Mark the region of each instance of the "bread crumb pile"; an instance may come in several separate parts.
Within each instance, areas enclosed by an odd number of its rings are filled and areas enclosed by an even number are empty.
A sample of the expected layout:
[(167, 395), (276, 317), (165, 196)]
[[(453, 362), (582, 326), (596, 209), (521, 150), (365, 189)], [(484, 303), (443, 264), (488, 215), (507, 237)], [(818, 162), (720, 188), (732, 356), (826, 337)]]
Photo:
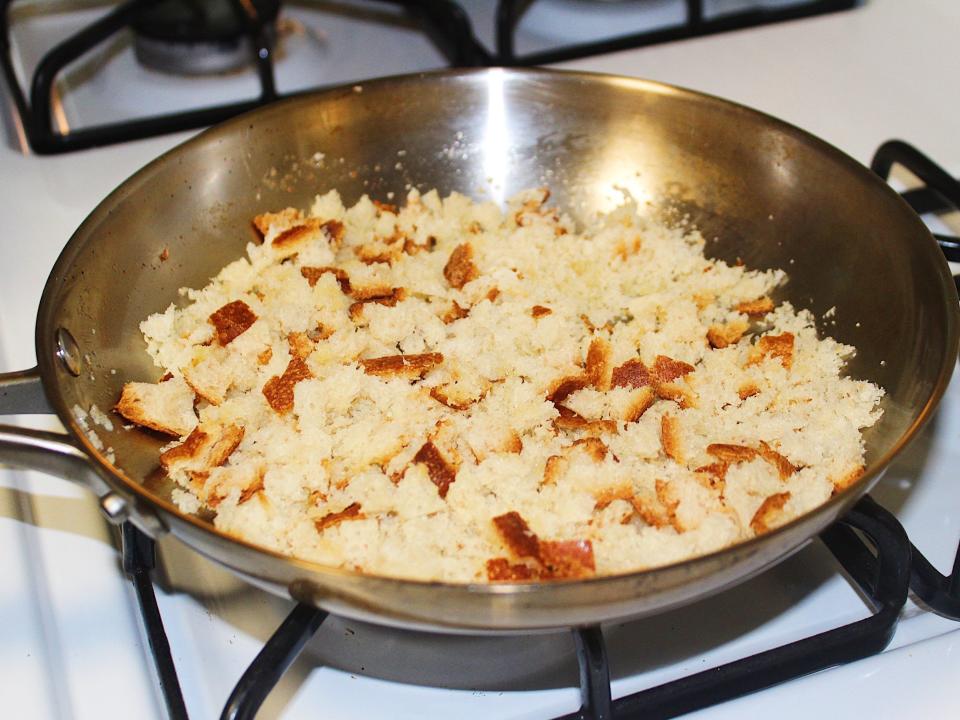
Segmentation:
[(703, 554), (768, 531), (822, 503), (863, 473), (862, 429), (878, 421), (881, 388), (840, 374), (853, 349), (817, 335), (811, 313), (769, 299), (786, 275), (778, 270), (760, 272), (704, 258), (704, 238), (694, 229), (664, 227), (627, 202), (582, 230), (549, 203), (546, 189), (526, 190), (502, 208), (463, 196), (411, 191), (402, 209), (365, 198), (346, 209), (335, 190), (317, 198), (309, 213), (290, 208), (253, 219), (263, 239), (201, 289), (182, 289), (189, 303), (151, 316), (140, 325), (150, 353), (166, 373), (159, 383), (128, 382), (116, 410), (129, 420), (175, 437), (159, 459), (179, 487), (174, 498), (183, 512), (213, 512), (219, 530), (297, 558), (377, 575), (458, 582), (564, 579), (640, 570)]

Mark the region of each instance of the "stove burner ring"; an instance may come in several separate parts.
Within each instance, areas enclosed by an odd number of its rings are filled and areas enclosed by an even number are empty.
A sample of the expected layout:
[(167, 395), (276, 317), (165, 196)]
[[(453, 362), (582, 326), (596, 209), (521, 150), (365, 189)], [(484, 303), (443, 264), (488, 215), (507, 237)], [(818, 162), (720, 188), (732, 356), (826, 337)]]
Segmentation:
[(253, 61), (253, 52), (249, 31), (251, 24), (261, 23), (271, 43), (276, 39), (276, 20), (279, 10), (279, 0), (167, 0), (146, 10), (131, 24), (134, 34), (134, 52), (139, 63), (147, 68), (165, 73), (181, 75), (205, 75), (229, 72), (243, 68)]

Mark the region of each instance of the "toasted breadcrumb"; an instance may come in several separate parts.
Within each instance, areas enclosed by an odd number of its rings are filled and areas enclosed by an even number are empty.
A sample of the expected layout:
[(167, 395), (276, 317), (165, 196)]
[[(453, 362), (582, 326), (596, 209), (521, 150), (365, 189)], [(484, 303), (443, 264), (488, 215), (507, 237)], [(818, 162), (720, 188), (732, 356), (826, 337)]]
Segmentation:
[(566, 469), (568, 465), (567, 459), (559, 455), (553, 455), (547, 458), (544, 469), (541, 484), (546, 485), (556, 484), (559, 479)]
[(680, 447), (678, 423), (677, 419), (673, 415), (666, 414), (662, 416), (660, 434), (662, 448), (665, 455), (680, 464), (684, 464), (683, 456)]
[(272, 241), (272, 245), (276, 248), (285, 248), (293, 247), (301, 243), (319, 230), (320, 226), (320, 222), (314, 218), (310, 218), (305, 223), (293, 226), (277, 234)]
[(764, 441), (760, 441), (759, 453), (762, 458), (774, 466), (778, 473), (780, 480), (786, 480), (799, 470), (783, 455), (772, 448)]
[(864, 474), (864, 467), (858, 464), (832, 479), (834, 493), (842, 491), (854, 484)]
[(345, 521), (352, 520), (360, 520), (365, 518), (361, 513), (362, 505), (358, 502), (354, 502), (341, 511), (327, 514), (315, 521), (315, 527), (318, 532), (322, 532), (329, 527), (335, 526)]
[(752, 530), (758, 535), (768, 532), (773, 527), (781, 523), (784, 517), (783, 508), (792, 495), (788, 492), (774, 494), (766, 498), (756, 512), (751, 521), (750, 525)]
[(717, 349), (721, 349), (738, 342), (747, 330), (749, 325), (742, 321), (735, 321), (721, 325), (715, 325), (710, 327), (707, 333), (707, 338), (711, 346)]
[(656, 399), (656, 395), (652, 389), (646, 387), (641, 389), (637, 395), (627, 408), (623, 418), (627, 422), (634, 423), (639, 421), (647, 410), (652, 406)]
[(591, 385), (598, 390), (604, 391), (610, 389), (611, 385), (612, 368), (610, 362), (612, 351), (609, 342), (601, 338), (595, 338), (591, 341), (588, 351), (586, 361), (586, 375)]
[(257, 230), (261, 237), (265, 237), (270, 231), (272, 227), (281, 226), (288, 226), (302, 219), (303, 215), (299, 210), (290, 207), (275, 213), (264, 213), (254, 217), (252, 223)]
[(257, 317), (246, 303), (241, 300), (236, 300), (223, 306), (209, 316), (209, 320), (215, 329), (217, 342), (222, 346), (227, 345), (244, 332), (256, 321)]
[(695, 406), (695, 399), (692, 393), (687, 389), (679, 385), (668, 383), (657, 384), (655, 391), (656, 396), (661, 399), (674, 401), (682, 408), (690, 408)]
[(740, 462), (748, 462), (756, 457), (758, 453), (755, 449), (744, 446), (729, 444), (718, 443), (707, 446), (706, 452), (723, 462), (727, 463)]
[(676, 532), (681, 533), (686, 530), (678, 517), (677, 512), (680, 502), (675, 496), (672, 486), (666, 481), (659, 479), (655, 480), (655, 490), (657, 498), (665, 510), (669, 522)]
[(609, 450), (608, 446), (601, 440), (595, 437), (585, 437), (574, 441), (572, 448), (582, 447), (589, 456), (596, 462), (600, 463), (605, 459)]
[(120, 415), (134, 423), (176, 437), (189, 433), (197, 425), (197, 418), (194, 412), (194, 395), (188, 384), (181, 379), (172, 379), (168, 382), (163, 382), (156, 384), (133, 382), (125, 384), (115, 409)]
[(316, 267), (306, 266), (300, 268), (301, 275), (307, 280), (310, 287), (314, 287), (322, 275), (328, 273), (332, 274), (336, 279), (343, 293), (346, 294), (351, 294), (351, 286), (349, 276), (346, 271), (340, 268), (327, 266)]
[(180, 445), (174, 447), (161, 453), (160, 458), (161, 465), (167, 468), (177, 461), (190, 459), (198, 455), (201, 449), (207, 441), (209, 436), (198, 428), (195, 428)]
[(747, 364), (756, 364), (766, 358), (773, 358), (778, 360), (787, 370), (791, 369), (793, 362), (794, 344), (795, 336), (789, 332), (777, 335), (766, 335), (760, 338), (749, 359)]
[(242, 441), (245, 429), (236, 425), (229, 426), (208, 432), (197, 427), (189, 434), (184, 442), (160, 453), (160, 463), (168, 472), (177, 465), (181, 465), (193, 471), (201, 470), (205, 471), (223, 465)]
[(248, 501), (264, 490), (263, 474), (258, 474), (254, 481), (249, 485), (243, 489), (238, 498), (238, 505), (241, 505)]
[(396, 355), (361, 360), (361, 365), (366, 373), (372, 375), (393, 375), (414, 378), (421, 377), (427, 372), (443, 362), (443, 355), (439, 353), (424, 353), (426, 354)]
[(469, 315), (469, 308), (461, 307), (455, 300), (451, 302), (451, 306), (443, 316), (443, 320), (444, 324), (449, 324), (457, 320), (465, 318)]
[(443, 274), (452, 288), (461, 289), (464, 285), (477, 277), (477, 269), (472, 260), (473, 256), (473, 249), (471, 243), (463, 243), (455, 248), (443, 270)]
[(512, 564), (507, 558), (493, 558), (486, 561), (486, 579), (491, 581), (512, 582), (521, 582), (538, 579), (540, 574), (537, 569), (522, 563), (518, 563)]
[[(503, 558), (494, 558), (487, 562), (488, 580), (544, 579), (568, 579), (592, 576), (595, 571), (595, 562), (591, 540), (541, 541), (518, 512), (512, 511), (496, 517), (492, 521), (507, 550), (525, 563), (511, 564)], [(522, 566), (528, 571), (519, 571)]]
[(262, 392), (271, 408), (279, 414), (286, 414), (293, 408), (294, 400), (294, 388), (297, 383), (312, 376), (303, 358), (294, 355), (281, 375), (270, 378), (263, 387)]
[(760, 393), (760, 388), (755, 382), (749, 382), (740, 386), (737, 391), (738, 397), (742, 400), (752, 397)]
[(737, 311), (755, 317), (761, 317), (773, 311), (775, 306), (771, 298), (765, 296), (749, 301), (740, 302), (737, 306)]
[(428, 441), (416, 453), (413, 458), (413, 463), (422, 463), (426, 468), (431, 481), (437, 486), (439, 497), (445, 498), (449, 490), (450, 485), (456, 480), (456, 468), (449, 463), (440, 451), (432, 442)]
[(602, 510), (609, 506), (614, 500), (624, 500), (629, 502), (633, 497), (633, 489), (631, 485), (623, 485), (611, 488), (604, 488), (596, 497), (595, 510)]

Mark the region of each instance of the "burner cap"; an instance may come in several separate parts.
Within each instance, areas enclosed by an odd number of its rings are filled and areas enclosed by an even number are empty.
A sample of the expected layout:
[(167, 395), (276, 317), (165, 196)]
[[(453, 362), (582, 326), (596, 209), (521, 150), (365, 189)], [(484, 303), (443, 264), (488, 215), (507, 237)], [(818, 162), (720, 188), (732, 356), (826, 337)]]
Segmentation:
[(269, 33), (275, 33), (275, 23), (279, 10), (279, 0), (167, 0), (143, 11), (131, 25), (134, 32), (134, 48), (137, 59), (143, 66), (159, 71), (177, 74), (196, 75), (226, 72), (240, 68), (250, 63), (252, 58), (252, 49), (246, 32), (250, 22), (262, 21)]

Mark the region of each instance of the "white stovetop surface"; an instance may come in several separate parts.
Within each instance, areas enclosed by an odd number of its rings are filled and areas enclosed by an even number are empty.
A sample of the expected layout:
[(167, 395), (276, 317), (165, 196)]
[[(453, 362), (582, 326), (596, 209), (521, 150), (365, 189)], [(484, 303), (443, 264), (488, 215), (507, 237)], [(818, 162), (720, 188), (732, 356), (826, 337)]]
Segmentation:
[[(955, 46), (960, 34), (960, 6), (950, 0), (877, 0), (853, 11), (798, 22), (578, 61), (569, 67), (649, 77), (728, 97), (784, 118), (820, 136), (866, 163), (880, 142), (896, 136), (911, 141), (960, 174)], [(0, 685), (6, 717), (165, 717), (137, 620), (134, 596), (121, 572), (109, 529), (86, 492), (48, 475), (0, 472)], [(392, 633), (337, 619), (330, 619), (265, 704), (261, 717), (390, 718), (544, 718), (575, 710), (578, 704), (572, 643), (565, 635), (515, 639), (468, 639)], [(833, 568), (827, 552), (816, 543), (768, 573), (714, 599), (641, 622), (606, 628), (617, 696), (866, 615), (863, 604)], [(44, 280), (66, 239), (98, 201), (144, 163), (188, 136), (183, 134), (57, 157), (27, 156), (17, 145), (17, 128), (6, 120), (12, 139), (0, 147), (0, 214), (5, 229), (0, 245), (0, 371), (33, 365), (33, 322)], [(955, 717), (953, 689), (960, 678), (960, 627), (909, 603), (891, 647), (880, 656), (812, 676), (695, 715), (709, 719), (753, 717), (805, 718), (814, 713), (885, 717)], [(162, 547), (169, 580), (158, 594), (191, 717), (216, 717), (234, 683), (291, 605), (249, 587), (169, 540)], [(960, 468), (960, 381), (954, 381), (936, 419), (889, 472), (873, 496), (895, 511), (916, 543), (940, 569), (947, 569), (960, 533), (960, 495), (954, 490)]]

